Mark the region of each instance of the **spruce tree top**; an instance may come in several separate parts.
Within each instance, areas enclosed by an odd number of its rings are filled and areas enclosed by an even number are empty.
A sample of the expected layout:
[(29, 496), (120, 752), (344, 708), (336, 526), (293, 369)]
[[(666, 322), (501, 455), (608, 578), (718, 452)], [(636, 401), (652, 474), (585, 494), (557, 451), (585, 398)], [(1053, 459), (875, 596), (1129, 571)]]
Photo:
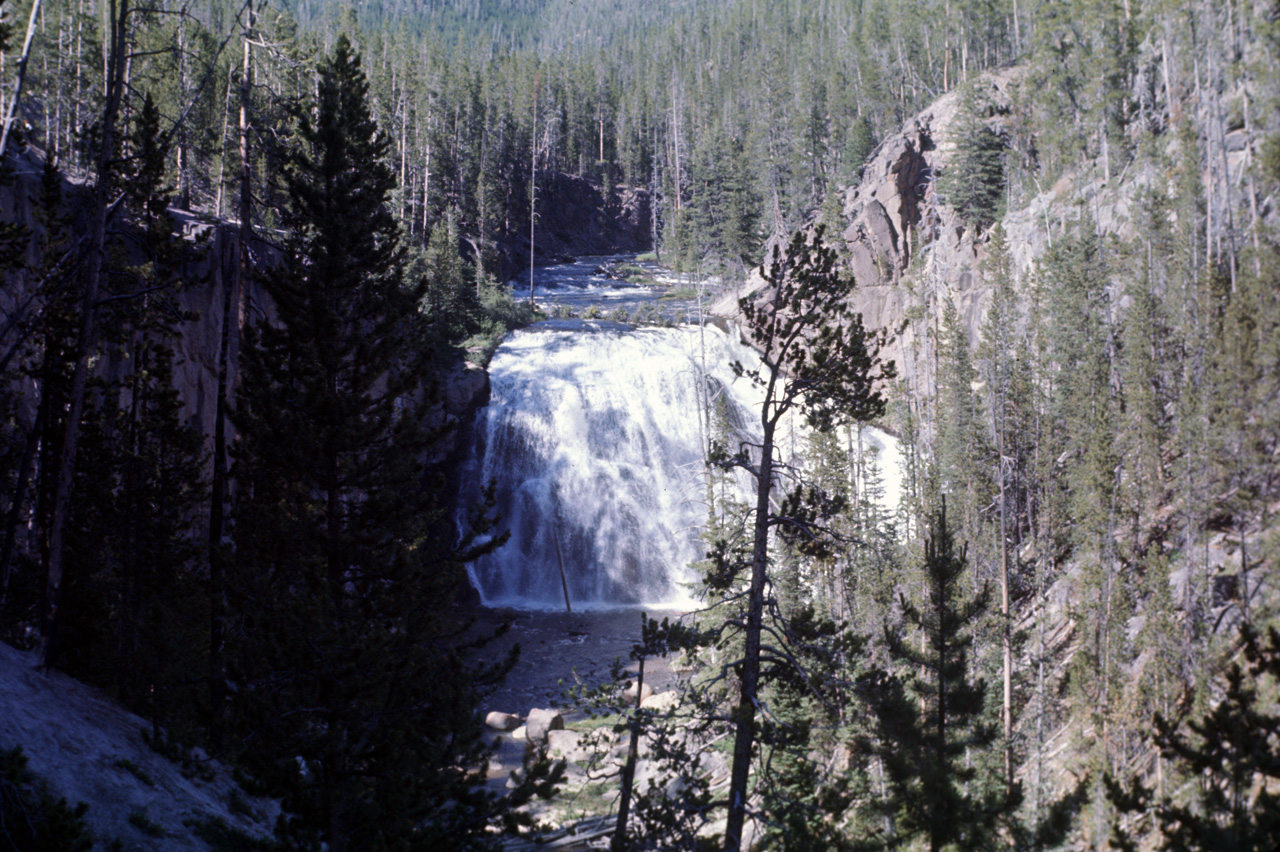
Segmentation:
[(302, 144), (296, 147), (285, 172), (285, 183), (290, 201), (287, 224), (292, 225), (304, 245), (312, 280), (326, 282), (341, 289), (353, 289), (360, 281), (375, 294), (389, 297), (400, 288), (403, 257), (397, 224), (385, 202), (397, 181), (386, 159), (391, 141), (379, 131), (368, 107), (368, 85), (358, 55), (345, 35), (339, 37), (331, 56), (321, 63), (315, 108), (300, 114), (298, 132)]

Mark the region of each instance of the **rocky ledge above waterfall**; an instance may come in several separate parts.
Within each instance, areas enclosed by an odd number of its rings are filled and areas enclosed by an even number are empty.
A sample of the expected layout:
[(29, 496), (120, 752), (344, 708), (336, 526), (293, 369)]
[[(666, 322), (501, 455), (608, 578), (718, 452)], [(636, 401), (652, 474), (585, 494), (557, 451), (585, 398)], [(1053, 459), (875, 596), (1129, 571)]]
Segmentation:
[(427, 426), (435, 428), (447, 425), (451, 426), (436, 447), (436, 459), (440, 460), (454, 455), (460, 448), (464, 439), (458, 437), (467, 431), (463, 426), (470, 423), (479, 409), (488, 404), (490, 395), (490, 383), (488, 371), (482, 365), (469, 361), (460, 361), (452, 366), (444, 376), (440, 404), (436, 410), (436, 416)]

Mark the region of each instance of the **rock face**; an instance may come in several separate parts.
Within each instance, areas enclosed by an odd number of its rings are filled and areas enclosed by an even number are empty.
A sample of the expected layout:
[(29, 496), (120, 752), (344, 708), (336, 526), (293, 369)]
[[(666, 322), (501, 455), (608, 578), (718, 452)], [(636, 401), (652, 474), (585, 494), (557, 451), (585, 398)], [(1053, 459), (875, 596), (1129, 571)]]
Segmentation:
[[(945, 168), (953, 147), (952, 139), (960, 98), (956, 91), (939, 98), (928, 109), (906, 123), (899, 132), (883, 141), (864, 169), (859, 183), (844, 190), (842, 235), (850, 269), (857, 284), (852, 302), (869, 328), (886, 328), (894, 337), (881, 357), (895, 361), (900, 375), (923, 380), (927, 376), (916, 370), (911, 348), (920, 341), (916, 330), (905, 323), (911, 307), (919, 302), (918, 294), (927, 287), (931, 298), (942, 288), (970, 324), (970, 336), (974, 339), (988, 300), (988, 292), (974, 287), (985, 241), (968, 230), (955, 212), (938, 201), (934, 186), (935, 177)], [(1009, 101), (1009, 88), (1018, 75), (1013, 69), (986, 75), (978, 83), (999, 114)]]
[[(168, 210), (182, 239), (203, 242), (201, 257), (185, 266), (180, 274), (185, 285), (176, 297), (178, 308), (194, 318), (182, 324), (174, 345), (174, 384), (183, 405), (181, 417), (212, 441), (216, 417), (219, 363), (224, 321), (231, 324), (228, 340), (228, 391), (233, 397), (238, 381), (240, 338), (246, 325), (274, 317), (273, 302), (259, 283), (252, 283), (242, 298), (235, 285), (239, 253), (238, 227), (235, 223), (211, 222), (185, 210)], [(476, 364), (461, 363), (454, 365), (444, 379), (441, 403), (433, 426), (468, 420), (477, 408), (488, 401), (488, 374)], [(11, 185), (0, 187), (0, 220), (24, 224), (41, 238), (32, 205), (39, 192), (38, 182), (43, 163), (37, 150), (30, 149), (19, 156), (22, 166)], [(39, 283), (32, 274), (19, 271), (9, 275), (0, 290), (0, 317), (24, 319), (39, 306), (39, 299), (29, 299)], [(86, 230), (76, 217), (83, 218), (88, 195), (82, 185), (66, 183), (62, 191), (76, 234)], [(256, 243), (251, 247), (255, 262), (268, 267), (278, 262), (279, 252), (268, 243)], [(19, 418), (26, 429), (33, 423), (36, 395), (24, 386)], [(127, 366), (110, 353), (98, 362), (101, 376), (122, 376)], [(441, 458), (454, 449), (448, 439), (437, 449)], [(34, 239), (28, 260), (38, 269)], [(229, 315), (224, 316), (224, 301), (230, 305)], [(12, 335), (3, 341), (6, 348), (12, 343)]]
[(477, 409), (488, 404), (490, 393), (489, 375), (483, 367), (473, 362), (468, 361), (455, 364), (447, 372), (443, 381), (442, 400), (429, 417), (428, 425), (432, 428), (448, 427), (442, 433), (435, 447), (434, 461), (443, 461), (459, 450), (465, 441), (463, 426), (471, 421)]
[[(992, 293), (983, 273), (991, 229), (976, 232), (936, 194), (935, 183), (953, 155), (961, 95), (955, 91), (942, 96), (881, 143), (864, 167), (858, 183), (842, 190), (842, 218), (828, 234), (838, 233), (845, 262), (857, 285), (849, 301), (869, 329), (884, 329), (891, 338), (881, 357), (895, 362), (899, 375), (926, 396), (933, 391), (933, 362), (937, 323), (947, 299), (953, 303), (972, 347), (977, 345)], [(1086, 211), (1101, 232), (1125, 242), (1132, 240), (1140, 193), (1159, 177), (1140, 167), (1111, 177), (1106, 162), (1082, 164), (1045, 188), (1028, 169), (1013, 169), (1006, 192), (1007, 208), (1001, 221), (1017, 286), (1025, 286), (1036, 263), (1054, 241), (1071, 233)], [(1014, 92), (1024, 74), (1020, 68), (1008, 68), (983, 74), (972, 83), (989, 107), (986, 125), (1005, 140), (1013, 136)], [(739, 292), (726, 294), (712, 306), (714, 314), (738, 321), (737, 297), (757, 291), (764, 283), (757, 270)], [(1225, 144), (1228, 172), (1241, 173), (1252, 153), (1241, 132)], [(1271, 223), (1280, 218), (1270, 201), (1259, 206), (1263, 219)], [(1123, 309), (1119, 282), (1106, 282), (1116, 303)], [(1175, 133), (1162, 137), (1172, 156), (1177, 154)]]
[[(201, 838), (201, 829), (221, 824), (223, 834), (235, 830), (267, 845), (280, 810), (278, 802), (249, 796), (238, 786), (231, 768), (194, 751), (202, 772), (193, 776), (179, 763), (168, 760), (146, 741), (150, 723), (118, 706), (104, 694), (54, 670), (44, 670), (36, 653), (20, 651), (0, 642), (0, 749), (22, 746), (30, 770), (48, 784), (51, 791), (73, 805), (81, 801), (91, 804), (84, 817), (97, 849), (122, 848), (133, 850), (208, 850)], [(144, 815), (153, 828), (150, 833), (140, 830), (136, 815)]]
[(863, 183), (845, 192), (843, 211), (849, 222), (842, 235), (850, 255), (849, 264), (858, 282), (896, 285), (911, 259), (911, 240), (921, 221), (921, 201), (928, 192), (933, 170), (925, 154), (935, 149), (927, 116), (923, 123), (919, 122), (890, 141), (864, 173)]
[[(836, 229), (847, 268), (857, 284), (850, 301), (869, 329), (885, 329), (892, 337), (881, 358), (894, 361), (900, 374), (913, 381), (931, 382), (932, 376), (916, 367), (915, 351), (930, 329), (912, 327), (906, 320), (924, 300), (951, 296), (961, 316), (969, 322), (971, 340), (975, 340), (990, 294), (981, 286), (978, 271), (985, 252), (985, 235), (975, 235), (965, 227), (956, 213), (938, 200), (934, 187), (935, 177), (945, 168), (953, 146), (951, 139), (960, 101), (958, 92), (944, 95), (880, 144), (864, 167), (858, 183), (842, 190), (842, 220)], [(997, 106), (993, 126), (1000, 132), (1001, 111), (1009, 105), (1010, 88), (1019, 76), (1015, 68), (984, 75), (979, 82), (987, 99)], [(1045, 239), (1029, 228), (1009, 237), (1026, 242), (1019, 257), (1037, 256)], [(712, 307), (717, 314), (736, 319), (738, 294), (728, 294)], [(764, 284), (758, 272), (748, 281), (745, 292), (751, 292)]]
[[(851, 300), (869, 328), (884, 328), (894, 337), (882, 356), (894, 360), (900, 373), (926, 394), (932, 390), (933, 327), (947, 298), (953, 302), (971, 343), (976, 346), (992, 293), (982, 271), (991, 231), (975, 232), (935, 192), (935, 179), (946, 170), (954, 150), (961, 94), (955, 91), (944, 95), (884, 140), (869, 159), (857, 184), (843, 190), (842, 220), (837, 227), (843, 239), (847, 265), (858, 285)], [(1169, 178), (1148, 167), (1113, 164), (1101, 159), (1077, 165), (1049, 186), (1042, 186), (1028, 169), (1011, 169), (1002, 222), (1017, 284), (1024, 287), (1035, 264), (1053, 242), (1070, 234), (1087, 214), (1099, 232), (1127, 243), (1135, 237), (1142, 192), (1156, 181)], [(1015, 92), (1023, 77), (1023, 69), (1007, 68), (983, 74), (972, 83), (989, 106), (988, 127), (1007, 140), (1020, 132), (1013, 124)], [(1223, 155), (1229, 175), (1243, 174), (1261, 141), (1258, 133), (1251, 143), (1243, 129), (1226, 134)], [(1262, 220), (1273, 226), (1280, 215), (1271, 199), (1264, 199), (1258, 211)], [(1177, 134), (1168, 131), (1158, 138), (1172, 157), (1179, 156)], [(1123, 309), (1119, 281), (1110, 281), (1112, 299)], [(1171, 108), (1161, 101), (1152, 106), (1157, 113)], [(1143, 62), (1156, 63), (1160, 57), (1143, 53)], [(1192, 115), (1191, 121), (1204, 124), (1208, 117)], [(732, 312), (737, 305), (721, 304)]]

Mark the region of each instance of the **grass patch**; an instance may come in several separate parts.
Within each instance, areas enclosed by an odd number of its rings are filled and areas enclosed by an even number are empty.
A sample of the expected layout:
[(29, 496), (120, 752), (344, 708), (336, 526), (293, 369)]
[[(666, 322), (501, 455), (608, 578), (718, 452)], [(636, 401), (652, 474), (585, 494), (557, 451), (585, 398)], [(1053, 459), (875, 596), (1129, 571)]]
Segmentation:
[(689, 300), (696, 299), (698, 294), (695, 289), (687, 287), (670, 287), (659, 298), (662, 300)]
[(651, 285), (656, 281), (649, 271), (637, 265), (628, 263), (620, 263), (609, 268), (612, 274), (633, 284), (642, 285)]
[(588, 716), (568, 722), (565, 728), (578, 733), (590, 733), (602, 729), (611, 729), (620, 722), (617, 715), (607, 713), (592, 717)]
[(656, 263), (658, 259), (657, 253), (652, 251), (643, 253), (637, 255), (635, 259), (638, 262), (651, 262)]

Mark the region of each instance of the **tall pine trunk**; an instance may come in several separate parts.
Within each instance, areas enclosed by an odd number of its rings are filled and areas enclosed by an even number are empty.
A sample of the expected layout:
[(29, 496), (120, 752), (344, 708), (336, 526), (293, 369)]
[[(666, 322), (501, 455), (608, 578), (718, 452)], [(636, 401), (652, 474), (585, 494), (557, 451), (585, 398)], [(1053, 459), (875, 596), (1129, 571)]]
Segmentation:
[(225, 570), (226, 555), (223, 548), (225, 506), (227, 497), (227, 422), (229, 413), (230, 353), (233, 321), (238, 345), (251, 269), (248, 245), (252, 235), (251, 165), (249, 139), (249, 110), (252, 87), (252, 58), (250, 34), (254, 24), (253, 7), (250, 3), (248, 24), (245, 28), (239, 98), (239, 149), (241, 162), (237, 262), (232, 282), (224, 285), (218, 367), (217, 411), (215, 416), (214, 463), (211, 487), (210, 520), (208, 546), (210, 597), (210, 645), (209, 668), (210, 738), (215, 748), (221, 744), (223, 729), (223, 715), (227, 697), (224, 658), (227, 609)]
[[(740, 669), (740, 695), (735, 717), (736, 732), (730, 778), (728, 815), (726, 825), (725, 850), (737, 850), (741, 848), (747, 805), (751, 757), (755, 739), (755, 714), (758, 703), (764, 590), (768, 571), (769, 500), (771, 489), (775, 421), (766, 404), (760, 466), (757, 481), (757, 501), (755, 514), (751, 582), (749, 591), (744, 653)], [(772, 400), (772, 386), (775, 379), (771, 379), (767, 400)]]
[(110, 29), (108, 73), (90, 227), (77, 347), (64, 440), (60, 457), (50, 529), (50, 546), (42, 614), (45, 639), (44, 660), (46, 667), (56, 661), (59, 626), (58, 613), (65, 568), (67, 518), (76, 468), (80, 430), (91, 359), (96, 343), (96, 311), (105, 260), (106, 224), (112, 207), (110, 175), (115, 166), (116, 125), (123, 98), (126, 47), (125, 28), (129, 15), (129, 0), (109, 0)]

